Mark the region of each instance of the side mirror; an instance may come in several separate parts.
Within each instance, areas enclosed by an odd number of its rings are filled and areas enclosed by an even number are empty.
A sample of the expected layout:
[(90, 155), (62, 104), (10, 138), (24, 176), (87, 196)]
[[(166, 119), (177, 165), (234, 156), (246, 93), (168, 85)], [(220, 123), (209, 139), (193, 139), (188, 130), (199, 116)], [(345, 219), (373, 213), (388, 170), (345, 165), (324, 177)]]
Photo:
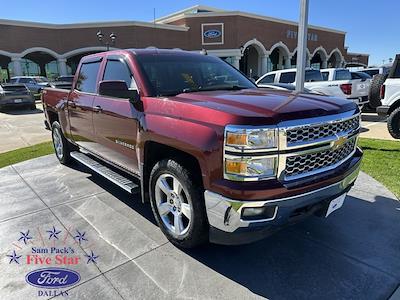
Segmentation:
[(138, 101), (139, 99), (139, 94), (137, 90), (130, 90), (127, 85), (125, 81), (117, 81), (106, 80), (104, 81), (100, 81), (99, 86), (99, 94), (103, 96), (108, 96), (118, 98), (123, 98), (128, 99), (133, 102), (133, 103)]

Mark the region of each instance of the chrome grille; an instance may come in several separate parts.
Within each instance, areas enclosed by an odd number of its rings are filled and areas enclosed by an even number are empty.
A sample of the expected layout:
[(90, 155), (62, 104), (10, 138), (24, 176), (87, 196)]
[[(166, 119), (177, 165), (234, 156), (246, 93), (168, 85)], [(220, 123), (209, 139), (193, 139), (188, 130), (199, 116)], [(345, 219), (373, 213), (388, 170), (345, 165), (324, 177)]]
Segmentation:
[(311, 125), (306, 127), (299, 127), (287, 130), (287, 145), (290, 146), (299, 143), (303, 143), (312, 142), (323, 138), (332, 137), (340, 133), (346, 133), (356, 131), (359, 127), (360, 121), (360, 117), (361, 116), (357, 115), (350, 119), (345, 120), (341, 121), (336, 121), (329, 123), (315, 125)]
[(294, 177), (300, 175), (309, 175), (307, 173), (312, 173), (322, 171), (326, 168), (333, 166), (342, 162), (352, 153), (356, 145), (356, 139), (355, 137), (349, 140), (338, 149), (330, 149), (319, 152), (295, 156), (290, 156), (286, 158), (285, 178), (289, 180)]

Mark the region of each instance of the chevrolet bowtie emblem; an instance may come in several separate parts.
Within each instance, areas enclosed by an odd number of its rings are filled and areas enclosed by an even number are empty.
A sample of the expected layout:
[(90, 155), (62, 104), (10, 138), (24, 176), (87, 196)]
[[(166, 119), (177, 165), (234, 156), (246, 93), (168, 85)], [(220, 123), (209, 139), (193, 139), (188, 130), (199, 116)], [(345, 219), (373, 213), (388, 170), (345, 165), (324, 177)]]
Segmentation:
[(336, 150), (340, 148), (346, 143), (347, 139), (347, 137), (341, 136), (343, 137), (338, 137), (337, 140), (334, 141), (332, 145), (332, 149), (335, 150)]

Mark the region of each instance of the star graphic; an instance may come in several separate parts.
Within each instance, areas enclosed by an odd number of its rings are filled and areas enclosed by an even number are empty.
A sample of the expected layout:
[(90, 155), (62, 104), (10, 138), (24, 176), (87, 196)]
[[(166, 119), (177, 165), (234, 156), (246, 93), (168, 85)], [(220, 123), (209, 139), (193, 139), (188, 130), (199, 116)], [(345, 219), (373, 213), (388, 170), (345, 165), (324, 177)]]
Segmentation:
[(100, 256), (95, 256), (95, 255), (91, 249), (91, 253), (90, 255), (86, 254), (84, 255), (88, 258), (87, 263), (88, 265), (90, 261), (91, 262), (92, 262), (96, 264), (96, 259)]
[(48, 234), (49, 232), (49, 241), (52, 238), (58, 239), (58, 234), (62, 233), (60, 232), (62, 231), (57, 231), (53, 225), (53, 229), (51, 230), (46, 231)]
[(13, 261), (14, 262), (18, 264), (19, 264), (19, 261), (18, 261), (21, 257), (21, 255), (18, 256), (15, 251), (16, 250), (13, 250), (13, 254), (11, 255), (7, 255), (5, 256), (10, 257), (10, 261), (9, 263), (10, 265)]
[(85, 237), (86, 232), (81, 233), (79, 230), (76, 230), (77, 234), (78, 235), (74, 236), (74, 239), (78, 240), (78, 241), (80, 245), (82, 241), (88, 241)]
[(31, 235), (30, 237), (29, 234), (29, 229), (26, 233), (20, 232), (21, 236), (18, 240), (19, 241), (21, 241), (22, 240), (26, 246), (28, 240), (32, 239)]

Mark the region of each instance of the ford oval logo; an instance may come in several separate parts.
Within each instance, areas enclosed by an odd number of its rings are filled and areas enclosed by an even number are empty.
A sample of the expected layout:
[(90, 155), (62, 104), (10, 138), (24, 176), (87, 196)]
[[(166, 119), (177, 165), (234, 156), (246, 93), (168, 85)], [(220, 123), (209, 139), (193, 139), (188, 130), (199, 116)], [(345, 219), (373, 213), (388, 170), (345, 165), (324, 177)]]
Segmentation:
[(208, 30), (204, 32), (204, 36), (208, 38), (216, 38), (221, 36), (221, 31), (214, 29), (210, 30)]
[(75, 271), (63, 268), (43, 268), (45, 269), (40, 269), (32, 271), (27, 274), (25, 278), (27, 283), (33, 286), (41, 288), (63, 288), (74, 285), (80, 281), (80, 277), (79, 273), (75, 272)]

